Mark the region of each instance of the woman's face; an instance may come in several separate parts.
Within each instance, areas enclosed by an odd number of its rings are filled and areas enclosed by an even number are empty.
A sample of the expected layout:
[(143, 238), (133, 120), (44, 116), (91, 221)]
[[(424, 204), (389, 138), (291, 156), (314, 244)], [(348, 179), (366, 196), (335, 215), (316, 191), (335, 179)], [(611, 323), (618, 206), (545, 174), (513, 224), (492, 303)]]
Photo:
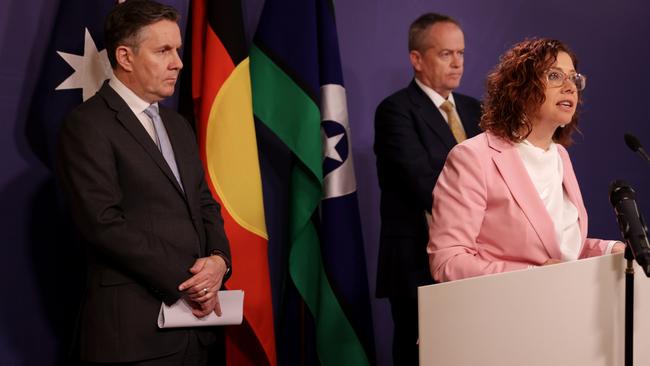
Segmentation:
[(545, 94), (545, 101), (541, 106), (533, 121), (533, 128), (544, 126), (550, 128), (554, 131), (558, 127), (568, 124), (571, 120), (576, 111), (578, 100), (578, 91), (576, 86), (570, 77), (576, 73), (571, 57), (565, 52), (559, 52), (556, 61), (545, 74), (546, 87)]

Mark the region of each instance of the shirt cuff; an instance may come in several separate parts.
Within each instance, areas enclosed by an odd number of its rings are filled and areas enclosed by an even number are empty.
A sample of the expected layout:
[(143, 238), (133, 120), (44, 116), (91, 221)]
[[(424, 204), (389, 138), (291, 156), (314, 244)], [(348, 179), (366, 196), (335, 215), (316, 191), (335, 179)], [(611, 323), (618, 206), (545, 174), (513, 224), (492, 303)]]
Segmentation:
[(617, 241), (613, 240), (615, 241), (610, 241), (607, 246), (605, 252), (605, 254), (611, 254), (612, 250), (614, 245), (620, 242), (621, 241)]

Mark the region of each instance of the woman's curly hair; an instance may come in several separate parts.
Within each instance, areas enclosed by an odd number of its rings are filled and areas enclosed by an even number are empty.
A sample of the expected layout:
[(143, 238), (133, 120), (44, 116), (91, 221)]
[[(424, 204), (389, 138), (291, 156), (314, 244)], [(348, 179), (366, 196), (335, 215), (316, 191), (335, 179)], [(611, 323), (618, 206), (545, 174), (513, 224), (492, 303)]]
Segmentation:
[[(546, 79), (546, 73), (556, 60), (559, 52), (566, 52), (572, 60), (577, 71), (577, 58), (563, 42), (551, 39), (530, 39), (516, 44), (501, 57), (499, 63), (487, 77), (487, 91), (484, 100), (483, 113), (480, 124), (481, 128), (509, 141), (520, 142), (529, 135), (533, 128), (530, 117), (534, 115), (545, 101)], [(563, 128), (557, 128), (553, 136), (553, 141), (568, 147), (572, 142), (571, 135), (577, 129), (578, 115), (577, 110), (571, 121)], [(581, 102), (582, 96), (578, 91), (578, 106)]]

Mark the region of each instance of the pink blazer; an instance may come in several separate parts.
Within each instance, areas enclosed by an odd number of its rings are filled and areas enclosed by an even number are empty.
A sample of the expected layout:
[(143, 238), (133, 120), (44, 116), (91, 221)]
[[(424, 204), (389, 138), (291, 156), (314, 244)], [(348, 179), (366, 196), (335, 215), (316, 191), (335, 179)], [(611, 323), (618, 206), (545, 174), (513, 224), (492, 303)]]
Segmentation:
[[(432, 277), (438, 281), (447, 281), (526, 268), (531, 265), (541, 265), (551, 258), (561, 259), (561, 255), (552, 220), (537, 192), (514, 145), (489, 133), (483, 133), (458, 145), (451, 151), (433, 192), (434, 197), (427, 249)], [(608, 241), (587, 238), (587, 215), (576, 178), (567, 152), (563, 147), (558, 146), (564, 169), (563, 185), (569, 198), (577, 209), (582, 241), (581, 258), (600, 255), (606, 251)]]

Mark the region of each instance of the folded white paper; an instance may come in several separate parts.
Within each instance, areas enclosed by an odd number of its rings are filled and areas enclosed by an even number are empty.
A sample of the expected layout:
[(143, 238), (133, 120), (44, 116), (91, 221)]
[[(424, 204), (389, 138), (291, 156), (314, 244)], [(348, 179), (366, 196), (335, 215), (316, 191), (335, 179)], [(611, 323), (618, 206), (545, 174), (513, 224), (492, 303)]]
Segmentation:
[(219, 291), (218, 296), (222, 312), (222, 316), (218, 316), (213, 312), (202, 318), (198, 318), (192, 314), (190, 307), (184, 299), (179, 300), (171, 306), (162, 303), (158, 319), (158, 328), (164, 328), (187, 327), (215, 326), (241, 324), (243, 317), (243, 304), (244, 292), (241, 290), (229, 290), (227, 291)]

